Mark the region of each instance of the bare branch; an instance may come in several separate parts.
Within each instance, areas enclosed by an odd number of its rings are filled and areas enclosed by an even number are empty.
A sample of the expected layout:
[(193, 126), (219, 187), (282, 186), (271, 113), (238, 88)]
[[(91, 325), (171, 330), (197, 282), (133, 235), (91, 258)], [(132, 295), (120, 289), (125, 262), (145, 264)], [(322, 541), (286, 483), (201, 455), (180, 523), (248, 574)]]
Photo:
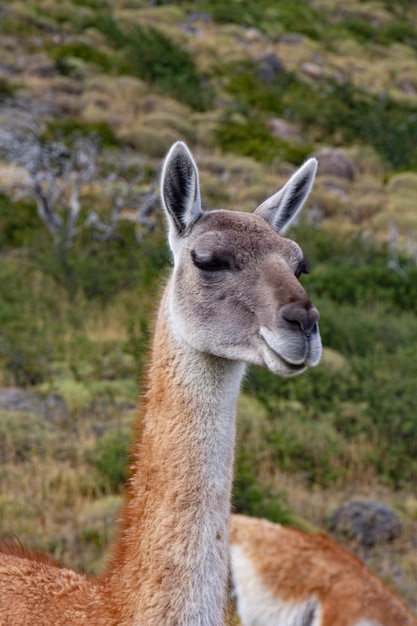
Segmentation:
[[(30, 113), (21, 110), (4, 107), (0, 112), (0, 157), (12, 164), (17, 165), (19, 174), (0, 185), (0, 190), (6, 192), (15, 200), (25, 197), (31, 197), (35, 199), (39, 216), (57, 246), (70, 247), (79, 229), (78, 225), (82, 209), (82, 194), (93, 181), (99, 181), (111, 198), (111, 209), (110, 218), (106, 220), (91, 209), (81, 227), (89, 228), (97, 239), (106, 240), (120, 236), (116, 233), (119, 223), (123, 220), (132, 221), (139, 228), (148, 232), (154, 228), (153, 214), (158, 204), (158, 195), (153, 188), (143, 188), (143, 172), (141, 170), (132, 182), (127, 182), (115, 171), (105, 179), (101, 179), (98, 164), (98, 142), (90, 138), (78, 136), (70, 148), (64, 141), (54, 140), (45, 141), (42, 136), (42, 129)], [(142, 236), (137, 232), (136, 237), (139, 242)]]

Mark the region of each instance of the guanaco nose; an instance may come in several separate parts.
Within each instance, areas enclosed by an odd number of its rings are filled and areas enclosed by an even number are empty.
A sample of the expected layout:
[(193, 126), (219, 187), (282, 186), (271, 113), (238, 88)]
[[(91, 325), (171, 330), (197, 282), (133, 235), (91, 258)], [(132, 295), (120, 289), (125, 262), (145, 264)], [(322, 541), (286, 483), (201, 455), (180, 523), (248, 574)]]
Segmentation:
[(297, 303), (291, 303), (284, 306), (281, 312), (282, 317), (288, 324), (296, 329), (300, 329), (308, 338), (313, 333), (317, 331), (317, 323), (319, 319), (319, 311), (309, 302), (308, 304), (304, 305)]

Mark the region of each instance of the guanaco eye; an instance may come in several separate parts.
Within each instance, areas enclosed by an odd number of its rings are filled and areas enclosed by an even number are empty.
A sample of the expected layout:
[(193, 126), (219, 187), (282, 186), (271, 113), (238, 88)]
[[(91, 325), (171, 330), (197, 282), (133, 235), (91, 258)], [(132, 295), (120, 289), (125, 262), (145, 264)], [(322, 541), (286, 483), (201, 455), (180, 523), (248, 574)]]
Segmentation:
[(309, 272), (309, 263), (307, 259), (303, 258), (298, 265), (294, 273), (297, 278), (298, 278), (303, 274), (308, 274)]
[(231, 259), (220, 255), (216, 253), (206, 254), (202, 255), (197, 253), (196, 251), (192, 250), (191, 255), (194, 265), (201, 270), (211, 272), (215, 272), (224, 270), (228, 270), (232, 269)]

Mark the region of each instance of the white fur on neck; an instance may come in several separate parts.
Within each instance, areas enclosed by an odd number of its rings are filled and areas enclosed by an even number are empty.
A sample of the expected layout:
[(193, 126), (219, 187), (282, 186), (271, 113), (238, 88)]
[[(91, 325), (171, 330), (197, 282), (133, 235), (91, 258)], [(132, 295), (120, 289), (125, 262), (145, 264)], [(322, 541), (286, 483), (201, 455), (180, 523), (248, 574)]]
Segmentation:
[[(204, 490), (212, 495), (206, 502), (206, 509), (200, 511), (200, 519), (196, 521), (199, 537), (195, 547), (205, 554), (199, 561), (199, 565), (194, 570), (194, 593), (196, 606), (205, 607), (200, 615), (190, 613), (189, 622), (184, 614), (181, 624), (191, 626), (221, 626), (224, 618), (222, 610), (223, 592), (227, 585), (228, 563), (222, 556), (222, 552), (227, 552), (228, 540), (228, 530), (235, 433), (236, 404), (245, 367), (243, 363), (229, 361), (196, 351), (187, 344), (182, 343), (178, 348), (182, 355), (177, 365), (177, 372), (192, 399), (194, 413), (199, 415), (196, 423), (195, 438), (202, 442), (201, 457), (203, 462), (199, 469), (205, 478)], [(213, 534), (210, 529), (214, 527), (219, 529), (222, 539), (213, 544)], [(191, 611), (193, 602), (187, 602)]]
[[(162, 362), (169, 380), (175, 371), (176, 390), (171, 390), (167, 385), (166, 394), (177, 420), (168, 424), (162, 415), (149, 416), (147, 428), (154, 432), (155, 440), (165, 439), (165, 444), (172, 437), (172, 447), (165, 446), (168, 455), (160, 461), (171, 465), (171, 459), (178, 464), (178, 457), (185, 460), (177, 467), (181, 472), (181, 480), (185, 479), (194, 486), (197, 505), (184, 511), (183, 521), (187, 530), (186, 541), (178, 539), (175, 520), (159, 519), (157, 510), (154, 524), (157, 528), (167, 523), (168, 533), (164, 538), (167, 562), (180, 564), (175, 574), (178, 581), (166, 612), (161, 614), (161, 601), (156, 593), (152, 598), (153, 605), (144, 613), (142, 605), (136, 612), (135, 624), (141, 625), (222, 626), (227, 595), (229, 521), (235, 435), (235, 421), (236, 405), (245, 364), (201, 353), (179, 339), (165, 310), (166, 332)], [(176, 444), (176, 428), (182, 432)], [(178, 509), (173, 515), (178, 517)], [(176, 408), (177, 397), (180, 402)]]
[[(205, 461), (212, 474), (215, 484), (221, 484), (226, 470), (224, 463), (228, 458), (228, 450), (234, 448), (236, 409), (241, 383), (246, 367), (245, 363), (221, 358), (213, 355), (200, 352), (182, 340), (186, 329), (182, 329), (178, 333), (178, 328), (169, 322), (173, 339), (177, 345), (177, 373), (181, 380), (185, 391), (192, 400), (194, 411), (199, 417), (195, 428), (204, 430), (204, 438), (206, 446), (212, 450), (212, 456)], [(201, 436), (197, 429), (195, 437)]]

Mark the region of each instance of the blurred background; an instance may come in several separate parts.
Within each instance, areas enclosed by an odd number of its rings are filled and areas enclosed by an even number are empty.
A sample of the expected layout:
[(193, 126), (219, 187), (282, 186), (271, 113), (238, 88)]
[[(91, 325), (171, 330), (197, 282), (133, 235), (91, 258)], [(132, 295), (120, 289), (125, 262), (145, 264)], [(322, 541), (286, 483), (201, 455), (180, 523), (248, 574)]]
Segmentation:
[(320, 311), (324, 353), (321, 365), (298, 379), (284, 381), (258, 368), (249, 369), (240, 400), (234, 498), (235, 510), (308, 529), (321, 528), (356, 552), (417, 611), (417, 398), (417, 2), (410, 0), (255, 0), (210, 0), (175, 2), (131, 0), (4, 0), (0, 9), (0, 533), (13, 532), (26, 543), (44, 549), (69, 566), (96, 574), (102, 570), (126, 475), (131, 428), (141, 401), (141, 386), (153, 316), (170, 262), (158, 193), (161, 161), (174, 140), (186, 140), (199, 164), (204, 208), (251, 210), (277, 190), (310, 154), (319, 158), (318, 178), (300, 221), (290, 231), (310, 261), (311, 273), (301, 280)]

